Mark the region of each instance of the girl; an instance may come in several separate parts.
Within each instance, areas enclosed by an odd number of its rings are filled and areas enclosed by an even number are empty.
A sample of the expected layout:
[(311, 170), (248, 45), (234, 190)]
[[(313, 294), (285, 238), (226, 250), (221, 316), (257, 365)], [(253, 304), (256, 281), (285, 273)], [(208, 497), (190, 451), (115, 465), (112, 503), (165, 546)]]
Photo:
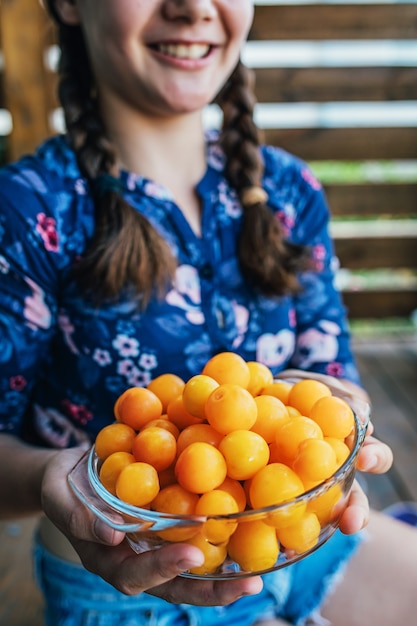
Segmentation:
[[(339, 532), (311, 557), (268, 576), (232, 581), (191, 581), (178, 575), (202, 561), (201, 551), (187, 544), (173, 544), (156, 552), (136, 555), (127, 547), (122, 533), (110, 530), (78, 504), (67, 485), (67, 475), (100, 428), (113, 420), (114, 399), (128, 386), (145, 385), (155, 376), (168, 371), (189, 379), (216, 352), (233, 349), (247, 359), (264, 361), (276, 374), (290, 367), (338, 377), (354, 393), (362, 393), (350, 349), (344, 310), (333, 285), (332, 246), (327, 230), (328, 213), (321, 188), (304, 164), (285, 152), (261, 145), (252, 116), (254, 104), (250, 76), (238, 59), (253, 18), (252, 0), (50, 0), (46, 3), (57, 25), (61, 52), (59, 92), (68, 130), (64, 136), (51, 138), (34, 154), (4, 168), (0, 175), (1, 354), (0, 359), (0, 498), (3, 517), (44, 512), (34, 547), (38, 579), (45, 594), (46, 626), (70, 625), (267, 624), (324, 624), (326, 618), (337, 626), (411, 624), (416, 610), (417, 535), (413, 529), (374, 513), (366, 531), (368, 507), (365, 495), (355, 486)], [(360, 457), (360, 468), (378, 473), (389, 469), (392, 452), (369, 434)], [(205, 132), (202, 110), (216, 98), (224, 114), (221, 133)]]

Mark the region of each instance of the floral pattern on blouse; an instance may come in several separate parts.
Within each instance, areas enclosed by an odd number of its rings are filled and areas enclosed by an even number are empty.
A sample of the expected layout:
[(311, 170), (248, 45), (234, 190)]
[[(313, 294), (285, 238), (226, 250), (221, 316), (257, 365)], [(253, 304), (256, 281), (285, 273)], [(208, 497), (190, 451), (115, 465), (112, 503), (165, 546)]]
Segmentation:
[(208, 358), (218, 351), (235, 350), (247, 360), (258, 359), (276, 373), (291, 366), (359, 381), (349, 344), (349, 336), (344, 307), (334, 285), (334, 249), (328, 233), (329, 214), (322, 188), (304, 162), (277, 148), (263, 147), (265, 170), (264, 186), (269, 195), (269, 204), (291, 241), (311, 246), (315, 270), (299, 276), (304, 291), (295, 297), (266, 298), (254, 292), (243, 282), (236, 255), (236, 244), (241, 222), (241, 205), (223, 174), (223, 156), (215, 133), (207, 133), (207, 171), (196, 188), (202, 203), (202, 237), (196, 237), (168, 190), (154, 182), (127, 172), (121, 172), (125, 198), (159, 230), (179, 259), (174, 283), (163, 300), (153, 299), (142, 313), (126, 295), (116, 304), (95, 308), (85, 300), (71, 277), (71, 268), (88, 244), (94, 230), (94, 209), (86, 180), (80, 174), (75, 157), (64, 136), (49, 139), (34, 153), (0, 170), (0, 430), (38, 444), (62, 448), (93, 438), (100, 428), (114, 420), (113, 405), (118, 395), (129, 386), (144, 386), (162, 372), (173, 372), (186, 379), (200, 371)]

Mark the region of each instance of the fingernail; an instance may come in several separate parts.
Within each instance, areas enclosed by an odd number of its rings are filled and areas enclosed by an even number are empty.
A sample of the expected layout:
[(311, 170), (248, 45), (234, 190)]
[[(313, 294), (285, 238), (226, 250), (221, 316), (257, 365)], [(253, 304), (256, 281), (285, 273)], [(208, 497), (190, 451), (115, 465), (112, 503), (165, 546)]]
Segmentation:
[(263, 584), (262, 579), (258, 578), (260, 579), (252, 579), (251, 581), (250, 588), (249, 588), (242, 593), (242, 596), (246, 596), (255, 595), (261, 592), (263, 588)]
[(204, 562), (204, 556), (200, 556), (202, 557), (187, 558), (179, 561), (177, 564), (178, 569), (182, 571), (186, 571), (195, 567), (200, 567)]
[(101, 542), (108, 544), (112, 544), (114, 536), (114, 530), (104, 522), (100, 519), (96, 519), (93, 528), (96, 538)]

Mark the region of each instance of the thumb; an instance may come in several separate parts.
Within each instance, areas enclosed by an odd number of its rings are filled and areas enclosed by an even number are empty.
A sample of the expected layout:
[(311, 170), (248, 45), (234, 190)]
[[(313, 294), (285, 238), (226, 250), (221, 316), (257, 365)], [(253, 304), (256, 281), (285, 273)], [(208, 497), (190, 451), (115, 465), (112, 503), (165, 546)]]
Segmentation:
[[(112, 528), (81, 503), (69, 483), (68, 476), (87, 453), (85, 446), (74, 447), (60, 451), (51, 458), (46, 467), (42, 483), (42, 503), (43, 509), (48, 518), (64, 533), (70, 541), (75, 540), (91, 541), (111, 545), (118, 545), (124, 540), (125, 533)], [(87, 475), (80, 466), (80, 471), (77, 476), (75, 487), (81, 492), (81, 498), (89, 499), (88, 491), (89, 485)], [(114, 514), (114, 521), (124, 522), (120, 515)]]

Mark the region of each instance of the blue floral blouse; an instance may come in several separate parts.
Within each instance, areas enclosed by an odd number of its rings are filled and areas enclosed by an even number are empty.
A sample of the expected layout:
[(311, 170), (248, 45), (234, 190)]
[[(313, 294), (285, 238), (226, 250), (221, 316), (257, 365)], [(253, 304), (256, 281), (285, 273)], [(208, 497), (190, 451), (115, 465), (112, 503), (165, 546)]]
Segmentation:
[(143, 386), (160, 373), (172, 372), (186, 379), (199, 372), (207, 359), (217, 351), (234, 350), (248, 360), (260, 360), (275, 372), (294, 367), (359, 381), (349, 345), (349, 336), (344, 308), (334, 285), (334, 252), (328, 232), (328, 210), (321, 186), (304, 163), (280, 149), (263, 147), (265, 166), (264, 186), (269, 195), (269, 204), (284, 227), (290, 241), (311, 245), (316, 270), (302, 275), (303, 292), (296, 297), (267, 298), (254, 293), (244, 283), (236, 259), (236, 242), (241, 220), (241, 205), (223, 175), (223, 156), (214, 133), (207, 134), (207, 170), (197, 189), (202, 201), (202, 238), (195, 235), (167, 189), (145, 178), (125, 172), (121, 174), (127, 200), (144, 214), (168, 241), (178, 259), (175, 283), (163, 300), (152, 300), (145, 312), (139, 312), (128, 298), (116, 305), (94, 308), (86, 301), (71, 278), (71, 267), (83, 252), (94, 231), (94, 209), (86, 181), (80, 173), (73, 153), (64, 136), (50, 138), (36, 153), (0, 170), (0, 431), (15, 434), (28, 441), (54, 447), (66, 447), (94, 436), (99, 429), (114, 419), (112, 409), (116, 397), (129, 386)]

